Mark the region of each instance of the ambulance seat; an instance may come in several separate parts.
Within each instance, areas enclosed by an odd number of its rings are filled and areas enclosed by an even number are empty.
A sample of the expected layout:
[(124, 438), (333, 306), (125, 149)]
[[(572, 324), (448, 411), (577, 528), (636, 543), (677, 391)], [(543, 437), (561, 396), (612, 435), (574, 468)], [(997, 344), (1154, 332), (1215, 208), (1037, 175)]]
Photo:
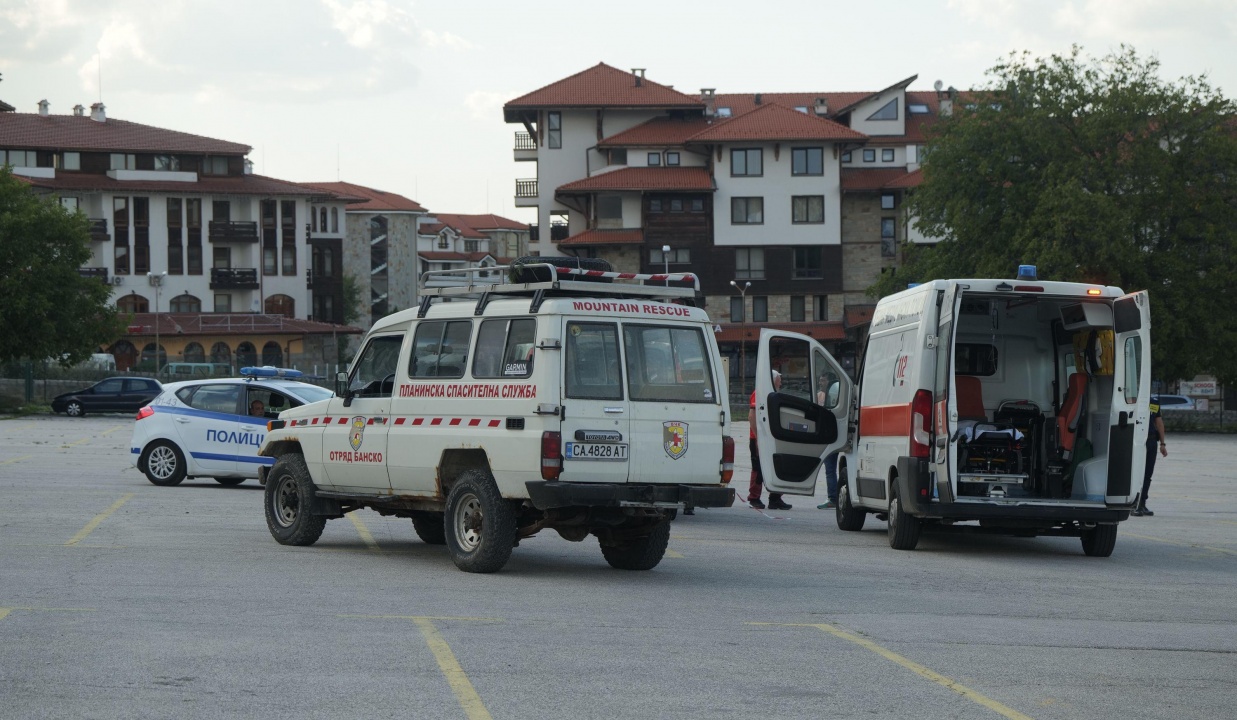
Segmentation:
[(983, 403), (982, 386), (978, 377), (967, 375), (955, 375), (955, 381), (957, 392), (957, 403), (959, 419), (964, 420), (986, 421), (988, 417)]
[(1058, 446), (1067, 455), (1073, 452), (1079, 424), (1082, 420), (1083, 399), (1087, 390), (1087, 376), (1082, 373), (1073, 373), (1068, 377), (1067, 392), (1057, 421), (1058, 439)]

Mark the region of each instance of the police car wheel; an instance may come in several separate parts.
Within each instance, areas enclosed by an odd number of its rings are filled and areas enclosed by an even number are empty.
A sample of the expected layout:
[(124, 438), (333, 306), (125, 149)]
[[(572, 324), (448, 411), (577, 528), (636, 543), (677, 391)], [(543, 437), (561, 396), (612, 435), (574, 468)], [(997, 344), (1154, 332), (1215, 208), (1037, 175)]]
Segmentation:
[(241, 484), (245, 482), (245, 478), (227, 477), (215, 477), (215, 481), (224, 486), (233, 486)]
[(851, 500), (846, 467), (839, 468), (838, 487), (838, 498), (836, 502), (836, 519), (839, 529), (846, 531), (858, 531), (862, 529), (866, 520), (867, 513), (862, 510), (855, 508)]
[(177, 446), (170, 442), (161, 440), (148, 445), (140, 458), (140, 466), (143, 472), (151, 483), (160, 486), (171, 486), (176, 485), (183, 481), (186, 475), (186, 462), (183, 454)]
[(411, 520), (414, 530), (419, 538), (428, 545), (442, 545), (446, 544), (445, 531), (445, 520), (444, 513), (421, 511), (412, 511)]
[(85, 414), (84, 408), (79, 401), (70, 401), (66, 406), (66, 414), (71, 417), (83, 417)]
[(888, 518), (888, 534), (890, 546), (894, 549), (905, 550), (913, 550), (918, 543), (921, 527), (920, 519), (905, 513), (900, 502), (895, 479), (891, 485), (890, 502)]
[(488, 573), (500, 570), (509, 559), (516, 539), (516, 520), (512, 509), (502, 497), (492, 479), (478, 471), (465, 471), (448, 493), (444, 526), (446, 544), (456, 566), (465, 572)]
[(1094, 528), (1083, 532), (1081, 541), (1085, 555), (1092, 557), (1110, 557), (1115, 547), (1118, 526), (1114, 523), (1104, 525), (1098, 525)]
[(270, 469), (264, 491), (264, 505), (267, 524), (272, 535), (280, 544), (301, 546), (314, 544), (321, 535), (326, 523), (326, 517), (312, 512), (315, 496), (314, 487), (303, 458), (300, 454), (290, 453), (281, 456)]
[(651, 569), (659, 564), (665, 553), (670, 533), (670, 523), (662, 522), (652, 528), (651, 532), (647, 535), (628, 537), (617, 543), (607, 543), (599, 538), (603, 556), (610, 565), (616, 569), (642, 571)]

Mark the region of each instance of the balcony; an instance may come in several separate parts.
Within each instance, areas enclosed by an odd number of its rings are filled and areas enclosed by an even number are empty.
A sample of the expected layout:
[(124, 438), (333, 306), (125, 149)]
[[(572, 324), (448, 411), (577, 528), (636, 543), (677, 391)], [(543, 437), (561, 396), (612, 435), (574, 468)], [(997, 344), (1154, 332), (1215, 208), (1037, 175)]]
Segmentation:
[(209, 242), (230, 242), (257, 243), (259, 239), (257, 221), (209, 221)]
[(107, 267), (81, 267), (79, 270), (79, 275), (84, 278), (91, 278), (96, 279), (105, 284), (109, 284), (109, 272)]
[(538, 203), (538, 181), (535, 177), (534, 179), (516, 179), (515, 207), (536, 207)]
[(108, 229), (107, 219), (90, 219), (89, 233), (91, 241), (106, 242), (111, 239)]
[(209, 289), (216, 290), (230, 289), (243, 290), (250, 290), (260, 288), (257, 268), (211, 268)]
[(341, 287), (343, 280), (342, 276), (337, 274), (324, 274), (310, 269), (305, 272), (307, 289), (317, 291)]
[[(550, 235), (549, 239), (551, 242), (558, 243), (569, 237), (569, 229), (567, 223), (553, 222), (550, 226)], [(538, 224), (530, 224), (530, 242), (536, 242), (540, 241), (540, 234)]]
[(515, 133), (514, 148), (514, 161), (536, 161), (537, 157), (537, 146), (535, 140), (529, 132), (525, 131), (519, 131)]

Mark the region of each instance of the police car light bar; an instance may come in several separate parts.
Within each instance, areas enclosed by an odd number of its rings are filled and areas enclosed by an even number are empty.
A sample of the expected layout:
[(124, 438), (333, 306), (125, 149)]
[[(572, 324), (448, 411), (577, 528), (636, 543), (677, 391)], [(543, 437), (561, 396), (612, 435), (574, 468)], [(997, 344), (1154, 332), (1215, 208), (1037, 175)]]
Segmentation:
[(278, 368), (271, 366), (264, 366), (260, 367), (245, 367), (241, 368), (240, 373), (242, 377), (251, 378), (270, 378), (274, 377), (283, 378), (299, 378), (303, 376), (303, 372), (295, 369), (285, 368)]

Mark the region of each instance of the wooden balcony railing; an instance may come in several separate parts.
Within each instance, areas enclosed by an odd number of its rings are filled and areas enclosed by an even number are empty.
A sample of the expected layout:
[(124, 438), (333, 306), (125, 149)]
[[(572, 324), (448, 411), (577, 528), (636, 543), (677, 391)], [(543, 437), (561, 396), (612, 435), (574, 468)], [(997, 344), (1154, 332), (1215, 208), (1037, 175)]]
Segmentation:
[(257, 243), (259, 238), (257, 222), (251, 221), (210, 221), (208, 234), (210, 242), (238, 242)]
[(258, 272), (256, 268), (212, 268), (210, 274), (210, 289), (258, 289), (259, 285)]

